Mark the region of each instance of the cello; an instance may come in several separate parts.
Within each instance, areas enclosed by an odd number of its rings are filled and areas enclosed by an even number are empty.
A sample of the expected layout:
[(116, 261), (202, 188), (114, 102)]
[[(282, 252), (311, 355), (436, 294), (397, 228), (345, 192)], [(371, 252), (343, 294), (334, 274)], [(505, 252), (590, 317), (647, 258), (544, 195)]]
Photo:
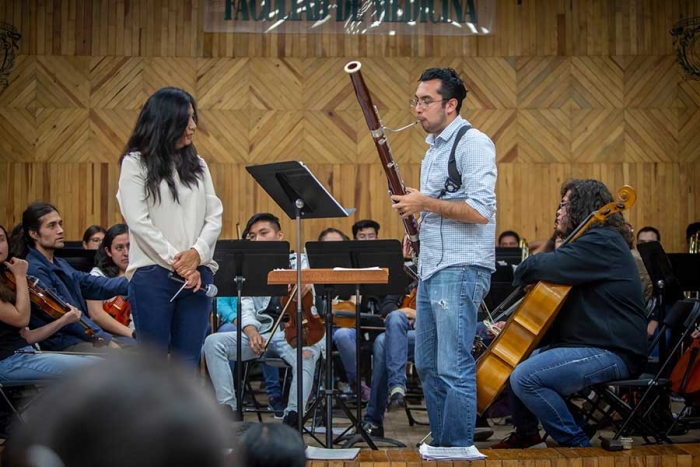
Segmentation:
[[(540, 281), (527, 293), (498, 336), (476, 362), (477, 413), (482, 415), (502, 390), (515, 367), (535, 349), (556, 317), (573, 286)], [(626, 185), (617, 191), (618, 200), (607, 204), (589, 215), (564, 241), (562, 246), (574, 241), (596, 223), (603, 224), (608, 217), (630, 208), (636, 200), (636, 194), (633, 188)]]

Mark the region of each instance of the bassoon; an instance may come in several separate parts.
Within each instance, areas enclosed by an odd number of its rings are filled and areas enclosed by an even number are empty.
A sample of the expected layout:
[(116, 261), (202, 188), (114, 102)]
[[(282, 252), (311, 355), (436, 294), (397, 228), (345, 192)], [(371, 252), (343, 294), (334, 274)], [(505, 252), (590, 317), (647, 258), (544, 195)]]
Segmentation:
[[(372, 102), (371, 96), (361, 73), (361, 63), (357, 61), (351, 61), (343, 69), (349, 74), (353, 87), (376, 147), (388, 181), (389, 195), (406, 195), (405, 186), (401, 178), (398, 166), (394, 159), (383, 127), (380, 121), (377, 109)], [(414, 215), (402, 219), (405, 231), (411, 245), (414, 264), (417, 260), (420, 246), (418, 223)], [(403, 129), (413, 125), (418, 122), (414, 122)]]

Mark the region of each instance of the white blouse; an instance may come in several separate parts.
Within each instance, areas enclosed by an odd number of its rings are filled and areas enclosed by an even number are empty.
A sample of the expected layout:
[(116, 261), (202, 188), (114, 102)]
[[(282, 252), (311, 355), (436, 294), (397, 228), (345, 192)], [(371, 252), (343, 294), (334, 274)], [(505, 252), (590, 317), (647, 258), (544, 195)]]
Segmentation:
[(152, 196), (147, 198), (146, 183), (147, 171), (139, 152), (127, 154), (122, 163), (117, 198), (123, 216), (129, 228), (131, 246), (126, 276), (129, 280), (137, 268), (156, 264), (172, 271), (175, 254), (193, 248), (197, 250), (201, 259), (201, 265), (208, 266), (214, 273), (219, 267), (213, 259), (215, 246), (222, 227), (223, 206), (215, 192), (210, 172), (205, 161), (198, 156), (200, 162), (204, 168), (203, 177), (196, 186), (188, 187), (181, 182), (178, 175), (174, 172), (174, 178), (179, 198), (179, 203), (175, 201), (165, 179), (160, 184), (160, 202), (155, 201)]

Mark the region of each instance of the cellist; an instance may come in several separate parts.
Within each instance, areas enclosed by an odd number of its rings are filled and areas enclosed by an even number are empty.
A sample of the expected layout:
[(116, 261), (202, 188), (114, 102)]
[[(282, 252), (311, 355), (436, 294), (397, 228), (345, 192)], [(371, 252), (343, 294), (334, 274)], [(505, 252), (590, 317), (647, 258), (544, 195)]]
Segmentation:
[[(285, 360), (292, 368), (292, 380), (288, 401), (283, 420), (288, 426), (297, 427), (300, 410), (297, 406), (297, 352), (285, 339), (283, 331), (279, 329), (271, 333), (276, 318), (281, 312), (279, 297), (242, 297), (241, 302), (242, 313), (240, 321), (236, 319), (233, 324), (242, 325), (242, 361), (250, 360), (262, 355), (268, 340), (267, 353), (275, 354)], [(229, 360), (236, 360), (237, 332), (220, 332), (207, 336), (203, 347), (208, 370), (216, 393), (217, 402), (222, 405), (227, 416), (235, 420), (237, 416), (237, 403), (233, 382), (233, 377)], [(271, 213), (259, 213), (249, 218), (242, 237), (252, 241), (281, 241), (284, 237), (278, 218)], [(323, 337), (317, 343), (303, 348), (303, 402), (305, 406), (311, 392), (315, 368), (323, 346)], [(295, 268), (296, 255), (292, 255), (290, 267)], [(309, 286), (305, 286), (301, 294), (312, 293)], [(302, 255), (302, 268), (308, 268), (305, 256)]]
[[(516, 367), (510, 376), (511, 406), (516, 430), (493, 448), (527, 448), (543, 444), (538, 427), (538, 418), (548, 434), (561, 446), (580, 447), (592, 446), (588, 436), (576, 422), (565, 403), (565, 397), (594, 384), (635, 377), (642, 371), (646, 358), (646, 321), (641, 281), (630, 249), (632, 237), (620, 213), (607, 217), (604, 224), (591, 227), (576, 240), (553, 251), (528, 257), (515, 271), (514, 285), (525, 286), (543, 281), (572, 286), (568, 297), (537, 351)], [(556, 218), (556, 230), (559, 237), (565, 238), (592, 212), (614, 201), (606, 186), (596, 180), (572, 180), (564, 183)]]

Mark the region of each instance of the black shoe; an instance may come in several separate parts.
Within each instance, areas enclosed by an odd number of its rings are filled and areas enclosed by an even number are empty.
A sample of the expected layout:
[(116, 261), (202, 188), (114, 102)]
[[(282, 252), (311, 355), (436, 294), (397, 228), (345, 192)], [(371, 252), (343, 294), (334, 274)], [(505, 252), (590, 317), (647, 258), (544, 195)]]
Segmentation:
[(388, 403), (387, 410), (389, 412), (400, 410), (405, 410), (406, 406), (405, 398), (403, 394), (399, 392), (395, 392), (390, 398)]
[(295, 429), (299, 428), (298, 427), (298, 413), (295, 411), (290, 411), (285, 414), (283, 419), (283, 423), (290, 426)]
[(381, 438), (385, 437), (384, 436), (384, 429), (382, 425), (376, 425), (369, 421), (365, 420), (362, 424), (362, 427), (366, 433), (372, 437)]
[(221, 405), (221, 409), (225, 416), (227, 421), (236, 422), (242, 422), (243, 418), (239, 412), (231, 406), (227, 404)]

